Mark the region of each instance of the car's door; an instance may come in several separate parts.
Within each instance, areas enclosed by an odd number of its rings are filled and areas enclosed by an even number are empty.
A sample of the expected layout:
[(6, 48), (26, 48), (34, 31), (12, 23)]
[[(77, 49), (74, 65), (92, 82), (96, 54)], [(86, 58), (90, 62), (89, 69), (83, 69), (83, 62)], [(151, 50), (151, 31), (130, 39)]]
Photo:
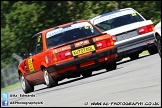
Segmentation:
[(27, 69), (28, 69), (26, 78), (31, 81), (37, 81), (41, 79), (42, 79), (43, 75), (43, 73), (40, 68), (41, 55), (42, 57), (41, 52), (43, 51), (42, 38), (41, 34), (39, 34), (35, 36), (31, 39), (28, 49), (28, 57), (26, 61)]

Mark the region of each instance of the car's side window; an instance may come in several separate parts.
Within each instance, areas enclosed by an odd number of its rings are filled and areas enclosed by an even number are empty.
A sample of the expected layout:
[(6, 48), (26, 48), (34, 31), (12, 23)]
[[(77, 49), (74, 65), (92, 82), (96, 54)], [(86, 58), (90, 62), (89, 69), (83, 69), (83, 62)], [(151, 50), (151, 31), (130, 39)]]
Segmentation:
[(42, 42), (42, 36), (41, 35), (37, 37), (37, 42), (36, 49), (36, 53), (39, 53), (43, 51)]
[(31, 56), (36, 54), (36, 49), (37, 37), (34, 37), (30, 42), (28, 52), (28, 56)]

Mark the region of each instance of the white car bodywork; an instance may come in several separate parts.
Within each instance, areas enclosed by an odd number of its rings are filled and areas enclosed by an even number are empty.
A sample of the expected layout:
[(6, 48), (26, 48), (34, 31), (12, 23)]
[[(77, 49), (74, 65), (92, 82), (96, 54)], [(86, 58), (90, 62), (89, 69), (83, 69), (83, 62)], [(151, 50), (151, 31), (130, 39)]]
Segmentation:
[(154, 30), (155, 42), (155, 43), (157, 47), (158, 52), (161, 58), (161, 22), (160, 22), (155, 26)]
[(154, 31), (154, 35), (155, 37), (157, 32), (159, 35), (160, 37), (161, 35), (161, 22), (159, 22), (156, 26), (155, 24)]
[[(122, 9), (111, 12), (97, 16), (93, 18), (89, 19), (89, 21), (93, 24), (97, 26), (98, 25), (107, 21), (112, 20), (116, 18), (120, 18), (122, 15), (123, 17), (126, 15), (138, 16), (143, 20), (141, 21), (133, 22), (129, 24), (124, 25), (114, 28), (113, 28), (106, 30), (102, 30), (99, 28), (103, 33), (107, 33), (111, 35), (116, 36), (117, 41), (115, 43), (116, 48), (117, 46), (118, 52), (119, 53), (121, 53), (123, 57), (121, 58), (128, 56), (135, 56), (133, 55), (134, 53), (137, 58), (138, 54), (145, 50), (149, 49), (150, 47), (154, 46), (154, 35), (153, 26), (151, 32), (149, 32), (142, 34), (137, 33), (139, 32), (138, 29), (145, 26), (152, 25), (153, 25), (153, 22), (150, 20), (146, 20), (142, 15), (132, 8), (124, 8), (126, 9)], [(119, 22), (120, 23), (123, 21)], [(102, 27), (104, 26), (99, 26)]]

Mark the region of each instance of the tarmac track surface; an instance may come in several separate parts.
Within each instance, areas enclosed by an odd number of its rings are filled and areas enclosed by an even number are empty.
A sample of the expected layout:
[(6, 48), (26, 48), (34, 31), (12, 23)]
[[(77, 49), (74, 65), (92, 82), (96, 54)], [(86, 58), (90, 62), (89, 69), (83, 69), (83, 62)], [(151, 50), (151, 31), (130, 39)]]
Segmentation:
[[(144, 106), (148, 107), (155, 106), (161, 106), (161, 59), (157, 53), (153, 55), (146, 55), (136, 60), (131, 61), (127, 59), (118, 62), (117, 69), (112, 71), (108, 72), (104, 69), (99, 71), (94, 71), (91, 77), (85, 78), (81, 76), (76, 78), (66, 79), (60, 81), (58, 86), (51, 88), (47, 88), (46, 85), (41, 85), (35, 86), (35, 92), (30, 93), (24, 95), (32, 95), (28, 97), (22, 96), (24, 94), (21, 87), (10, 91), (7, 91), (9, 95), (8, 102), (9, 100), (9, 105), (8, 107), (12, 106), (13, 107), (23, 107), (21, 106), (30, 107), (45, 107), (43, 106), (52, 107), (133, 107), (138, 107)], [(14, 102), (16, 103), (12, 104), (10, 102)], [(21, 104), (24, 102), (25, 104)]]

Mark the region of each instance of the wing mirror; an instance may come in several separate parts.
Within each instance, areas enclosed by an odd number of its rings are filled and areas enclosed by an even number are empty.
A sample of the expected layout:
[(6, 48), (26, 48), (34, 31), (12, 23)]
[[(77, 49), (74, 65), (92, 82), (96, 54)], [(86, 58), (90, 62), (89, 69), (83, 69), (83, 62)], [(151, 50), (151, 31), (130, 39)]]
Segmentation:
[(27, 58), (27, 54), (23, 52), (21, 52), (20, 55), (23, 59), (26, 59)]

